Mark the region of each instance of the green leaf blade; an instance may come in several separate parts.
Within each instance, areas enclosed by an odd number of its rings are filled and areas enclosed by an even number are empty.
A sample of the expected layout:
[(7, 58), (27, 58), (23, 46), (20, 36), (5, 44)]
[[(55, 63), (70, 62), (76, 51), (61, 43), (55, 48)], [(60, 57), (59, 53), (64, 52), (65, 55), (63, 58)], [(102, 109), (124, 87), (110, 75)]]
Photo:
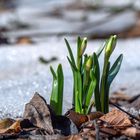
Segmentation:
[(91, 81), (88, 91), (86, 97), (85, 105), (86, 111), (84, 112), (88, 112), (88, 110), (92, 96), (96, 86), (96, 80), (95, 79)]
[(62, 66), (60, 63), (57, 69), (58, 85), (58, 114), (61, 115), (62, 114), (63, 100), (63, 89), (64, 85), (63, 87), (64, 83), (64, 78)]
[(66, 38), (65, 41), (70, 57), (72, 62), (75, 67), (76, 67), (76, 65), (74, 57), (70, 46)]
[(53, 76), (52, 93), (51, 91), (50, 105), (57, 115), (61, 115), (62, 114), (63, 100), (63, 87), (64, 81), (63, 70), (61, 64), (59, 64), (57, 70), (56, 74), (52, 67), (50, 67), (51, 72)]
[(100, 47), (99, 48), (96, 53), (98, 57), (99, 58), (104, 49), (106, 45), (105, 43)]
[(54, 68), (50, 67), (51, 73), (52, 71), (53, 79), (52, 90), (50, 100), (50, 105), (55, 112), (57, 113), (56, 109), (57, 110), (58, 103), (57, 99), (58, 101), (58, 83), (56, 74), (53, 69)]
[(98, 57), (95, 52), (93, 55), (93, 64), (94, 62), (93, 72), (96, 79), (96, 85), (94, 94), (95, 98), (95, 101), (96, 111), (101, 111), (101, 107), (100, 94), (99, 88), (100, 86), (100, 68), (99, 64)]
[(109, 86), (110, 85), (116, 76), (120, 69), (123, 58), (123, 56), (121, 53), (120, 55), (116, 60), (112, 67), (111, 68), (109, 72), (108, 81)]

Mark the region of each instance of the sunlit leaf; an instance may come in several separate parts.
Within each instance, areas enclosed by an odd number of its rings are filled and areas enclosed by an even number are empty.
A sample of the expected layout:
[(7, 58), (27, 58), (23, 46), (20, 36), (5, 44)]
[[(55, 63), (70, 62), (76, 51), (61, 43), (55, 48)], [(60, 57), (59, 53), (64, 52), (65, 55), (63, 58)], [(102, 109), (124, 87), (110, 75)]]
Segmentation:
[(64, 81), (63, 72), (61, 64), (59, 64), (57, 69), (57, 73), (56, 74), (52, 67), (50, 67), (51, 73), (52, 71), (53, 78), (52, 91), (50, 101), (50, 105), (53, 109), (57, 115), (61, 115), (62, 114), (62, 110), (63, 96), (63, 85)]
[(52, 71), (53, 79), (52, 89), (50, 101), (50, 105), (53, 109), (55, 112), (57, 110), (57, 106), (58, 92), (58, 83), (57, 76), (52, 67), (50, 67), (51, 73)]

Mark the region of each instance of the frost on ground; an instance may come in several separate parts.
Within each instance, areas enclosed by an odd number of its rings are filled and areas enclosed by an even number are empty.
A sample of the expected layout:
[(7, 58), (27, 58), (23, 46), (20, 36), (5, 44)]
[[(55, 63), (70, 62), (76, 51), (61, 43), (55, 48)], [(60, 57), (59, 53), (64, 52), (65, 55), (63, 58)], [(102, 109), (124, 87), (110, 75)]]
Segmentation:
[[(52, 77), (49, 69), (49, 65), (45, 65), (40, 63), (38, 59), (41, 55), (42, 56), (47, 59), (48, 59), (54, 56), (58, 57), (58, 61), (51, 63), (51, 65), (55, 68), (58, 63), (62, 63), (64, 71), (65, 78), (64, 101), (64, 112), (71, 107), (72, 93), (72, 74), (68, 63), (66, 57), (68, 54), (64, 41), (61, 38), (59, 41), (55, 40), (42, 43), (38, 43), (37, 45), (33, 45), (18, 47), (12, 46), (14, 47), (2, 47), (0, 50), (0, 57), (1, 55), (0, 64), (0, 104), (1, 102), (0, 109), (0, 118), (7, 117), (18, 117), (22, 116), (24, 106), (31, 98), (35, 92), (39, 92), (47, 101), (48, 104), (49, 101), (51, 90)], [(139, 39), (131, 39), (127, 40), (119, 40), (117, 47), (113, 56), (112, 60), (121, 53), (125, 54), (121, 69), (114, 82), (112, 86), (111, 91), (112, 92), (121, 88), (126, 88), (125, 92), (131, 96), (139, 93), (140, 89), (139, 85), (140, 81), (140, 60), (139, 62), (140, 51), (138, 51), (140, 48), (139, 43), (140, 43)], [(91, 53), (97, 49), (97, 47), (103, 44), (103, 40), (96, 40), (94, 41), (90, 41), (88, 45), (87, 52)], [(73, 50), (76, 51), (74, 40), (70, 38), (70, 43), (72, 43)], [(104, 57), (102, 56), (101, 60)]]

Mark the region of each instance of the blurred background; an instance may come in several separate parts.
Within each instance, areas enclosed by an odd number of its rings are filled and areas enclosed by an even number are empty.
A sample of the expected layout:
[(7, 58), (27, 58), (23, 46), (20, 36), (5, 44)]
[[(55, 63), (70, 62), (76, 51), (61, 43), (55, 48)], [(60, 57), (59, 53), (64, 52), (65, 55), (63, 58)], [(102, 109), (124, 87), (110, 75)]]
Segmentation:
[[(36, 91), (45, 97), (48, 103), (50, 98), (52, 78), (49, 68), (51, 64), (55, 69), (58, 63), (62, 63), (64, 71), (65, 78), (64, 101), (64, 113), (68, 109), (71, 104), (72, 92), (72, 74), (68, 63), (66, 57), (68, 54), (63, 38), (67, 38), (71, 44), (75, 53), (76, 51), (76, 40), (77, 36), (88, 37), (88, 45), (87, 52), (91, 53), (99, 48), (110, 35), (115, 34), (118, 36), (118, 41), (116, 49), (111, 59), (113, 60), (121, 53), (125, 54), (121, 69), (111, 88), (111, 93), (118, 92), (124, 93), (130, 96), (136, 95), (140, 93), (140, 49), (140, 0), (119, 0), (115, 1), (109, 0), (0, 0), (0, 104), (0, 118), (7, 117), (14, 117), (21, 116), (23, 112), (24, 106), (30, 99)], [(103, 62), (103, 55), (101, 58), (101, 65)]]

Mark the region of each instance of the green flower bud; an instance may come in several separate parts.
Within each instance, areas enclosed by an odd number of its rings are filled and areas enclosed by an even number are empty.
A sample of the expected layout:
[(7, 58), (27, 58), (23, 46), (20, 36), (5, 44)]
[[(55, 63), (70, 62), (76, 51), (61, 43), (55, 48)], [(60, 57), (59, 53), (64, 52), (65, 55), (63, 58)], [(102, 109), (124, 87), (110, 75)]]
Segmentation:
[(85, 50), (87, 46), (87, 38), (86, 37), (84, 38), (83, 39), (81, 44), (79, 56), (81, 57), (85, 51)]
[(86, 70), (89, 71), (90, 71), (90, 70), (92, 67), (93, 60), (92, 56), (89, 56), (89, 57), (86, 63)]
[(110, 59), (108, 58), (110, 57), (112, 53), (115, 48), (117, 40), (117, 36), (115, 34), (113, 37), (112, 35), (106, 43), (105, 54), (106, 59)]

